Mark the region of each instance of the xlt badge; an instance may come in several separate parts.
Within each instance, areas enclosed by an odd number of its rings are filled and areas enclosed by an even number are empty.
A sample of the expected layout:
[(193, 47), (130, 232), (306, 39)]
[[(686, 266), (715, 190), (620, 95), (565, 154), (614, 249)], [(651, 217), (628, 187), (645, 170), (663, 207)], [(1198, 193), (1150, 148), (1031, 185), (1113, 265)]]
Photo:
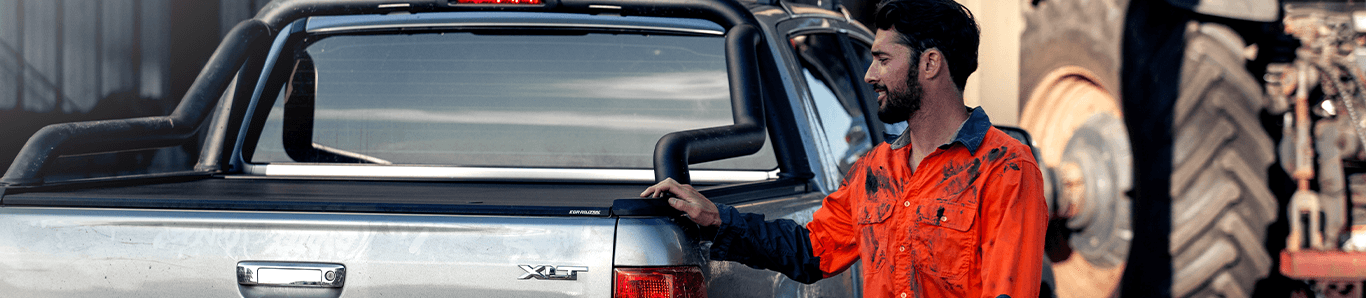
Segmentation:
[(517, 279), (527, 279), (534, 278), (544, 280), (577, 280), (577, 272), (587, 272), (589, 268), (581, 266), (567, 266), (545, 265), (538, 265), (534, 266), (528, 265), (519, 265), (519, 267), (526, 272)]

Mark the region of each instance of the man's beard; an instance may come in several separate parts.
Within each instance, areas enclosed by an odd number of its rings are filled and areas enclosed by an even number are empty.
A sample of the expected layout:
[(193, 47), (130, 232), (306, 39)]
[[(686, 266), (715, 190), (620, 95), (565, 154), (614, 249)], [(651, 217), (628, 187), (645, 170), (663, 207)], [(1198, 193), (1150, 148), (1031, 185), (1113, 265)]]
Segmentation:
[(886, 99), (883, 107), (879, 107), (878, 116), (881, 121), (885, 123), (895, 123), (905, 121), (911, 118), (920, 108), (924, 94), (923, 88), (916, 79), (919, 75), (913, 64), (908, 74), (905, 90), (895, 91), (887, 89), (885, 85), (881, 84), (876, 84), (875, 89), (886, 91)]

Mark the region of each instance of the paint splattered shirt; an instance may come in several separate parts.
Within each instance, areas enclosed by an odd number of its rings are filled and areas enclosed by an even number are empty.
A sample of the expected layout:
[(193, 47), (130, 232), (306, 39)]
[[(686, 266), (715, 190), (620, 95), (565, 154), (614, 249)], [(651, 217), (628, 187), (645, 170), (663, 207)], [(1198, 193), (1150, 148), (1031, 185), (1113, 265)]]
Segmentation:
[(1029, 148), (993, 127), (982, 109), (976, 107), (953, 140), (925, 157), (914, 173), (907, 167), (911, 149), (904, 139), (877, 146), (852, 166), (840, 189), (828, 196), (805, 228), (785, 219), (765, 223), (761, 215), (737, 213), (734, 208), (718, 204), (723, 222), (711, 250), (712, 259), (739, 261), (748, 265), (776, 270), (798, 281), (810, 282), (842, 272), (861, 258), (865, 297), (996, 297), (1003, 294), (1013, 297), (1036, 297), (1039, 289), (1044, 236), (1048, 214), (1042, 194), (1041, 174)]

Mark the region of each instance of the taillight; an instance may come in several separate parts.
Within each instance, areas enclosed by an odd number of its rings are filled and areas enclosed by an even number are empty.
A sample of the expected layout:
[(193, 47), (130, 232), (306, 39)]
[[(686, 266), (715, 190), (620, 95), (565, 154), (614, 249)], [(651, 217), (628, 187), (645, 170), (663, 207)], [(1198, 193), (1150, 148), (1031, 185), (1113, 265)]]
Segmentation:
[(647, 268), (615, 268), (616, 298), (706, 298), (705, 282), (700, 269), (696, 267), (651, 267)]
[(452, 2), (459, 4), (526, 4), (533, 5), (542, 4), (542, 0), (457, 0)]

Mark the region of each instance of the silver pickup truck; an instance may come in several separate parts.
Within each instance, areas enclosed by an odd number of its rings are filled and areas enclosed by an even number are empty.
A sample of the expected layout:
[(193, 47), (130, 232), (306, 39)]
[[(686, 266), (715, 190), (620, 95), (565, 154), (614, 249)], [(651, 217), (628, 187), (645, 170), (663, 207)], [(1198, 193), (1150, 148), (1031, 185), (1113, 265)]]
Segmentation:
[[(862, 80), (872, 35), (839, 8), (787, 3), (675, 0), (278, 0), (231, 30), (172, 115), (51, 125), (33, 136), (0, 182), (0, 296), (11, 297), (687, 297), (860, 296), (857, 269), (807, 286), (775, 273), (708, 259), (697, 228), (660, 201), (637, 198), (646, 186), (667, 177), (696, 184), (713, 200), (772, 217), (806, 222), (825, 194), (835, 189), (849, 164), (892, 131), (872, 117), (876, 96)], [(184, 155), (189, 162), (171, 165), (120, 161), (159, 155)]]

